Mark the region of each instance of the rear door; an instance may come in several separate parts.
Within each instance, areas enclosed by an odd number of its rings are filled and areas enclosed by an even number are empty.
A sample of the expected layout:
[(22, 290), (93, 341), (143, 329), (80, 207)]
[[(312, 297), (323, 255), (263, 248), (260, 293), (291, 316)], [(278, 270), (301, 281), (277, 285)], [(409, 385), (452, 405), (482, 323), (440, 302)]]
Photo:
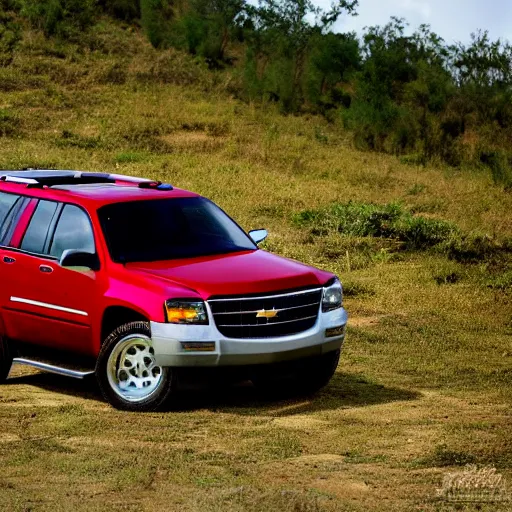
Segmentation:
[(99, 298), (98, 273), (93, 271), (81, 273), (59, 266), (59, 259), (65, 249), (75, 249), (95, 253), (95, 241), (92, 225), (87, 213), (76, 205), (58, 203), (53, 201), (39, 200), (26, 230), (17, 249), (15, 261), (6, 279), (10, 292), (4, 315), (8, 335), (13, 339), (38, 345), (86, 354), (93, 355), (93, 348), (91, 327), (96, 319), (94, 315), (94, 305)]

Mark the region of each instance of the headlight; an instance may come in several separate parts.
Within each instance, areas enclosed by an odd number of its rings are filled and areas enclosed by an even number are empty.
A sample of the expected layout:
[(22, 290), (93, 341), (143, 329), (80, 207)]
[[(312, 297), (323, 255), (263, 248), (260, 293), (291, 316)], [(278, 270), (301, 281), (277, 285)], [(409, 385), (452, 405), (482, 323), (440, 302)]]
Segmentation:
[(323, 291), (322, 306), (322, 311), (327, 312), (341, 307), (343, 299), (342, 286), (339, 280), (335, 279), (333, 283), (328, 286), (324, 287)]
[(208, 317), (204, 301), (190, 300), (166, 300), (165, 307), (166, 319), (168, 323), (179, 324), (198, 324), (203, 325), (208, 324)]

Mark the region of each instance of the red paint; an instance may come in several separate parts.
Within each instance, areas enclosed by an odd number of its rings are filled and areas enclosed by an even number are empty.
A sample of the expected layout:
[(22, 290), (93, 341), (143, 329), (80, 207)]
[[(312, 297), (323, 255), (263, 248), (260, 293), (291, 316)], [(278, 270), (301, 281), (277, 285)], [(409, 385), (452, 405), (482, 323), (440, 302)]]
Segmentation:
[[(95, 356), (100, 352), (102, 320), (108, 307), (119, 306), (128, 308), (155, 322), (164, 322), (164, 301), (171, 298), (200, 298), (204, 300), (219, 295), (242, 295), (287, 290), (309, 286), (321, 286), (332, 278), (333, 274), (259, 250), (223, 255), (151, 263), (122, 265), (113, 262), (109, 256), (96, 212), (100, 207), (114, 202), (182, 197), (196, 197), (194, 193), (178, 189), (163, 191), (137, 188), (137, 183), (118, 181), (115, 185), (67, 190), (28, 188), (24, 185), (0, 181), (0, 190), (34, 198), (21, 215), (9, 247), (0, 247), (0, 334), (14, 339)], [(27, 254), (19, 249), (21, 242), (37, 203), (37, 198), (79, 205), (88, 212), (94, 230), (96, 247), (102, 268), (97, 272), (80, 273), (61, 267), (55, 259)], [(17, 297), (70, 309), (75, 312), (62, 311), (12, 301), (10, 297)], [(39, 270), (40, 265), (50, 266), (53, 271), (46, 273)], [(15, 259), (13, 263), (4, 263), (4, 257)]]

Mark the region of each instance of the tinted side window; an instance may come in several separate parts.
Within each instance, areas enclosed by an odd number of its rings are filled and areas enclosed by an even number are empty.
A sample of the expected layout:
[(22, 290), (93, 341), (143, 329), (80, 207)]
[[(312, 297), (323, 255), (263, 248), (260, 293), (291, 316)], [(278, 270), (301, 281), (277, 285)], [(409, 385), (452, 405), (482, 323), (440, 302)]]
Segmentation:
[(91, 223), (86, 213), (81, 209), (72, 205), (66, 205), (63, 210), (57, 225), (50, 251), (50, 255), (59, 258), (66, 249), (73, 249), (91, 253), (95, 252), (94, 238)]
[(0, 226), (2, 225), (11, 209), (19, 198), (17, 195), (0, 192)]
[(4, 193), (0, 192), (0, 244), (4, 244), (8, 243), (12, 234), (12, 229), (14, 226), (17, 216), (21, 209), (23, 202), (23, 197), (12, 194)]
[(21, 245), (21, 249), (30, 252), (38, 254), (43, 254), (46, 240), (48, 235), (49, 228), (57, 209), (57, 203), (48, 201), (41, 200), (38, 204), (25, 234)]

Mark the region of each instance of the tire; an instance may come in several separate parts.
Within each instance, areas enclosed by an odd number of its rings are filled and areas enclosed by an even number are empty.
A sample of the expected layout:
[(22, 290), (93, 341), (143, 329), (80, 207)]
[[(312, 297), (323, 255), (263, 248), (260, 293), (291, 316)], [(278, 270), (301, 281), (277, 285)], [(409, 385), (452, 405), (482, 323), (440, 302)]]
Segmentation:
[(265, 372), (252, 378), (252, 381), (256, 388), (267, 398), (286, 398), (296, 396), (313, 394), (328, 384), (334, 374), (339, 362), (340, 354), (340, 350), (336, 350), (314, 358), (302, 360), (292, 363), (291, 370), (285, 371), (281, 373), (273, 372), (269, 374)]
[(169, 398), (174, 389), (175, 379), (174, 372), (169, 368), (160, 367), (155, 365), (149, 323), (137, 321), (125, 324), (119, 327), (107, 337), (101, 349), (97, 362), (95, 372), (100, 389), (106, 400), (114, 407), (121, 410), (141, 412), (154, 411), (160, 409)]
[(0, 384), (6, 381), (10, 371), (12, 365), (13, 359), (12, 351), (10, 345), (6, 339), (0, 335)]

